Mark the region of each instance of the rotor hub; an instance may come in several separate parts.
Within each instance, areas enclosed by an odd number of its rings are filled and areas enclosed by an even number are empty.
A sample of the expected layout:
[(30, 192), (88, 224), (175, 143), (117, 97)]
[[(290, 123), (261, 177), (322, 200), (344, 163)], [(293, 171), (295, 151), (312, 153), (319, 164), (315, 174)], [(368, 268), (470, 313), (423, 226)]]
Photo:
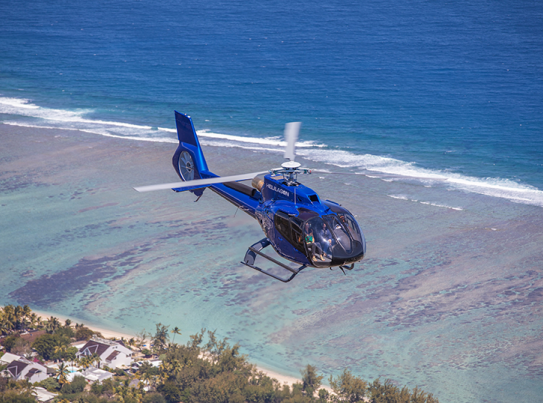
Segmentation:
[(301, 165), (300, 163), (293, 161), (288, 161), (281, 164), (282, 168), (289, 170), (294, 170), (300, 167)]

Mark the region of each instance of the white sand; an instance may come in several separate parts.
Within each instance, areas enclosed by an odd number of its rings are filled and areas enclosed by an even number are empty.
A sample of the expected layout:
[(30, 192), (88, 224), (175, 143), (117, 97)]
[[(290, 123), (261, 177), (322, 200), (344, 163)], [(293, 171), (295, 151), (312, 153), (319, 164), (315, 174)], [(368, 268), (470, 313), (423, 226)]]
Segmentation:
[[(123, 338), (128, 340), (137, 336), (134, 334), (124, 333), (92, 325), (84, 324), (89, 328), (94, 331), (102, 334), (106, 338), (114, 338), (119, 339)], [(258, 370), (264, 373), (268, 376), (277, 380), (282, 384), (286, 384), (290, 386), (297, 382), (301, 382), (301, 379), (282, 374), (257, 366)], [(68, 319), (72, 320), (74, 325), (77, 321), (67, 316), (57, 314), (53, 314), (42, 311), (37, 311), (33, 310), (42, 320), (46, 320), (53, 316), (57, 318), (61, 323)], [(329, 388), (325, 387), (330, 392)]]

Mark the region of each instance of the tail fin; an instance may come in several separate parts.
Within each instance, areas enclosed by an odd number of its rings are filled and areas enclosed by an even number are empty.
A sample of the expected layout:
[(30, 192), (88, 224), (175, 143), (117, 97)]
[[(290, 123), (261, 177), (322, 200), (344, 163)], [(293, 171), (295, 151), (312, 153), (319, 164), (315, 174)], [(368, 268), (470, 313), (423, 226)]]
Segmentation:
[(187, 181), (195, 179), (204, 179), (209, 177), (208, 167), (195, 131), (191, 118), (184, 114), (175, 111), (176, 123), (179, 141), (179, 145), (173, 157), (172, 161), (174, 168), (182, 180)]

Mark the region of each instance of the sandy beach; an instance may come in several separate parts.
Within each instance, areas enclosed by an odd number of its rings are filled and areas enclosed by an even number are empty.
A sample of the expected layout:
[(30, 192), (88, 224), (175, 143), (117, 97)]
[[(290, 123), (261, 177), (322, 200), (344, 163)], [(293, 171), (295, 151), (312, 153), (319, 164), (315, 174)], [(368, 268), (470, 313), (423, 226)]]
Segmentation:
[[(136, 337), (136, 334), (123, 333), (90, 324), (82, 323), (92, 330), (100, 333), (103, 337), (107, 338), (124, 339), (128, 340)], [(286, 384), (290, 386), (295, 383), (301, 382), (301, 379), (285, 375), (269, 370), (257, 365), (257, 369), (268, 376), (277, 380), (282, 384)], [(46, 320), (53, 316), (63, 322), (67, 319), (70, 319), (74, 323), (79, 323), (75, 318), (54, 313), (50, 313), (41, 311), (34, 311), (42, 320)], [(325, 385), (322, 386), (331, 393), (331, 389)]]

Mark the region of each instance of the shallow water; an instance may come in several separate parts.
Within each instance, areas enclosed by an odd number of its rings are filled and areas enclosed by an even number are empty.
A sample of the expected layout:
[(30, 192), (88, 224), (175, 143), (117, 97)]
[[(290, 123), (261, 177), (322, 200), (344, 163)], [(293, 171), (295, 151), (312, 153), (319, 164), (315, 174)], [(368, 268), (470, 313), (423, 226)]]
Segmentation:
[[(389, 377), (412, 388), (418, 384), (444, 401), (465, 402), (537, 401), (543, 391), (541, 330), (543, 166), (543, 52), (543, 7), (538, 3), (469, 2), (442, 3), (385, 1), (377, 3), (314, 2), (226, 3), (214, 0), (191, 2), (81, 2), (33, 2), (31, 9), (1, 2), (0, 13), (8, 23), (0, 25), (0, 229), (0, 303), (28, 303), (31, 307), (128, 332), (153, 329), (156, 321), (183, 329), (182, 341), (205, 326), (238, 343), (260, 365), (292, 375), (309, 362), (326, 374), (338, 374), (345, 366), (364, 378)], [(209, 191), (197, 204), (191, 194), (136, 194), (131, 186), (177, 181), (170, 162), (176, 144), (173, 109), (192, 115), (212, 170), (219, 174), (259, 171), (282, 163), (282, 132), (285, 121), (303, 121), (297, 159), (306, 166), (359, 175), (303, 177), (303, 182), (324, 197), (341, 203), (357, 216), (368, 241), (368, 257), (351, 272), (306, 270), (288, 285), (279, 284), (239, 264), (248, 246), (264, 237), (257, 223)]]
[[(412, 388), (417, 385), (437, 395), (441, 401), (504, 401), (515, 394), (519, 401), (536, 401), (541, 392), (541, 310), (542, 208), (449, 189), (447, 207), (435, 202), (444, 189), (359, 175), (326, 180), (315, 176), (304, 177), (304, 183), (318, 191), (319, 196), (340, 202), (355, 214), (367, 237), (368, 255), (352, 272), (307, 269), (286, 286), (239, 264), (247, 247), (264, 236), (256, 222), (209, 191), (195, 204), (193, 195), (168, 191), (142, 195), (132, 190), (131, 186), (176, 180), (170, 161), (175, 145), (106, 138), (88, 133), (31, 129), (2, 125), (1, 178), (2, 273), (1, 302), (27, 304), (31, 307), (128, 332), (152, 330), (157, 322), (182, 328), (181, 342), (204, 326), (237, 343), (259, 365), (293, 376), (308, 362), (328, 376), (348, 368), (363, 378), (389, 377)], [(206, 146), (205, 151), (211, 170), (224, 174), (278, 163), (276, 154)]]

